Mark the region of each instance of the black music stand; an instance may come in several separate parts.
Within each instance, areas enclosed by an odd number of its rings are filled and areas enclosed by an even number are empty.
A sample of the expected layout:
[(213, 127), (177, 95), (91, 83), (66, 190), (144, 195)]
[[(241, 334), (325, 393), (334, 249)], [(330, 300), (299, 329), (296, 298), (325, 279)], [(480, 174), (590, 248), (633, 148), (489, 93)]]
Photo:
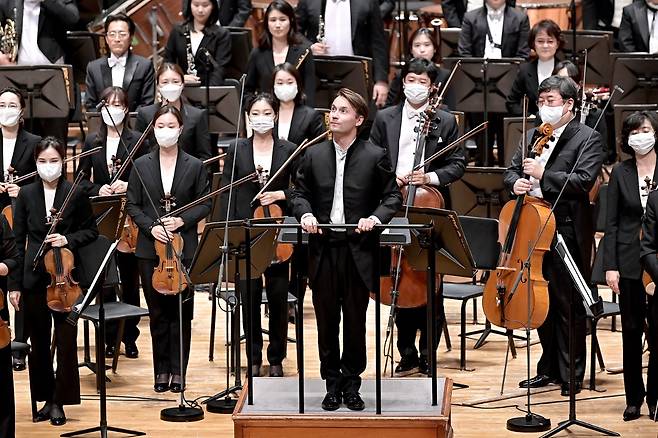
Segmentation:
[[(99, 132), (100, 128), (104, 122), (103, 122), (101, 114), (99, 111), (86, 111), (84, 114), (87, 124), (87, 132)], [(126, 118), (126, 120), (132, 128), (135, 126), (135, 122), (137, 118), (137, 112), (129, 112)]]
[[(505, 167), (510, 167), (512, 159), (518, 148), (523, 136), (523, 117), (505, 117), (503, 120), (504, 144), (505, 158), (504, 163)], [(526, 122), (526, 132), (535, 127), (536, 123), (539, 119), (535, 117), (529, 117)]]
[(622, 104), (648, 104), (658, 102), (658, 56), (645, 53), (612, 53), (614, 65), (613, 78), (612, 83), (622, 88), (626, 92), (617, 98), (615, 105)]
[(648, 103), (644, 104), (613, 104), (614, 108), (614, 126), (616, 135), (615, 138), (617, 155), (622, 162), (631, 156), (621, 150), (622, 140), (621, 134), (623, 122), (631, 113), (638, 111), (645, 111), (654, 112), (658, 111), (658, 103)]
[[(230, 345), (234, 350), (233, 355), (236, 365), (234, 385), (229, 387), (230, 361), (227, 341), (227, 367), (226, 380), (227, 388), (204, 401), (207, 406), (208, 412), (228, 414), (232, 413), (238, 400), (228, 397), (233, 393), (242, 389), (241, 379), (240, 340), (240, 295), (239, 284), (242, 272), (251, 278), (259, 278), (271, 262), (275, 244), (273, 230), (254, 229), (250, 231), (249, 239), (245, 239), (244, 221), (231, 221), (227, 222), (212, 222), (206, 224), (190, 268), (190, 278), (195, 284), (216, 283), (221, 288), (221, 282), (217, 280), (225, 275), (220, 268), (226, 269), (225, 281), (232, 277), (236, 288), (235, 301), (232, 310), (238, 309), (233, 320)], [(248, 332), (247, 350), (248, 362), (247, 372), (251, 383), (251, 338)], [(228, 247), (224, 248), (225, 232), (228, 224)], [(247, 290), (248, 306), (250, 303), (250, 282), (247, 280)], [(247, 319), (250, 324), (251, 307), (247, 307)], [(255, 223), (273, 223), (270, 218)], [(249, 258), (252, 251), (257, 257)], [(226, 265), (222, 264), (226, 255)], [(233, 305), (227, 297), (227, 303)]]
[(607, 31), (585, 30), (577, 30), (575, 33), (576, 37), (575, 42), (576, 53), (574, 57), (573, 50), (574, 32), (567, 32), (563, 32), (565, 43), (563, 47), (560, 51), (563, 59), (572, 59), (576, 65), (581, 65), (581, 73), (584, 60), (584, 51), (587, 50), (587, 68), (586, 77), (588, 84), (607, 85), (611, 84), (612, 76), (612, 64), (610, 61), (610, 53), (613, 48), (613, 32)]
[(457, 57), (459, 56), (458, 49), (458, 44), (460, 37), (461, 32), (461, 28), (446, 28), (441, 30), (441, 41), (440, 54), (442, 61), (446, 58)]
[(345, 87), (350, 89), (361, 95), (368, 102), (372, 102), (372, 89), (374, 84), (372, 58), (357, 56), (314, 56), (316, 75), (316, 88), (315, 107), (321, 109), (329, 109), (339, 89)]
[(185, 87), (183, 93), (191, 105), (208, 111), (209, 131), (212, 134), (218, 134), (222, 135), (231, 134), (235, 135), (237, 129), (239, 116), (236, 110), (240, 106), (239, 101), (239, 90), (232, 86), (208, 86), (190, 85)]
[(252, 31), (250, 28), (238, 27), (225, 27), (229, 30), (231, 38), (231, 61), (225, 70), (225, 77), (238, 80), (242, 77), (242, 75), (247, 73), (248, 59), (253, 47)]
[(86, 83), (87, 65), (107, 53), (107, 45), (103, 34), (94, 32), (82, 31), (68, 31), (67, 36), (66, 59), (71, 64), (74, 79), (76, 83), (81, 85)]
[(96, 219), (96, 224), (100, 234), (105, 236), (112, 241), (120, 238), (122, 233), (127, 215), (125, 210), (126, 198), (126, 194), (118, 194), (107, 196), (98, 196), (90, 197), (93, 214)]
[(461, 179), (452, 183), (449, 187), (451, 202), (451, 206), (458, 214), (471, 216), (491, 218), (497, 218), (503, 205), (511, 198), (510, 192), (505, 186), (503, 179), (503, 174), (506, 168), (494, 167), (472, 167), (470, 166), (465, 168), (465, 173)]

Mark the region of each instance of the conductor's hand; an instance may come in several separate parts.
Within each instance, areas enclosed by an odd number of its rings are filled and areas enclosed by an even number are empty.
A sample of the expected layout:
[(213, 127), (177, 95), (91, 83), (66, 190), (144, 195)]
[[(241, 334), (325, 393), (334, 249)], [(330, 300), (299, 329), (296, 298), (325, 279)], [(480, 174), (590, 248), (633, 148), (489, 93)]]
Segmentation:
[(358, 223), (357, 226), (356, 232), (358, 233), (371, 231), (374, 227), (376, 225), (376, 221), (371, 218), (361, 218)]
[(520, 178), (515, 181), (513, 188), (513, 192), (517, 195), (521, 195), (527, 193), (532, 187), (532, 185), (528, 179), (522, 178)]
[(527, 175), (531, 176), (540, 181), (543, 176), (544, 170), (544, 166), (534, 159), (530, 158), (526, 158), (523, 162), (523, 172)]
[(57, 233), (53, 233), (55, 234), (50, 234), (46, 236), (45, 240), (45, 243), (50, 243), (52, 247), (64, 247), (68, 242), (65, 236), (62, 235)]
[(302, 229), (308, 233), (313, 234), (317, 233), (322, 235), (322, 230), (317, 227), (318, 223), (316, 218), (312, 215), (309, 215), (301, 219), (301, 223)]
[(160, 242), (166, 244), (169, 240), (167, 236), (171, 237), (171, 233), (166, 233), (165, 228), (160, 225), (155, 226), (151, 228), (151, 233), (154, 238)]

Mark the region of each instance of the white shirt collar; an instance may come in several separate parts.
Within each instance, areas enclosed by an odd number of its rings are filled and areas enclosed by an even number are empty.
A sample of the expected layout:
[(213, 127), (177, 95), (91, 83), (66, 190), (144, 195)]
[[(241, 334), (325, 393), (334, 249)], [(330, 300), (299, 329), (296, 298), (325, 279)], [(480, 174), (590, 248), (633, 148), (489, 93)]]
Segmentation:
[(335, 140), (333, 140), (333, 144), (336, 152), (341, 159), (345, 157), (350, 148), (355, 142), (358, 136), (353, 139), (353, 140), (348, 146), (347, 148), (343, 150), (341, 146), (337, 144)]
[(496, 9), (492, 8), (490, 5), (485, 2), (485, 6), (487, 11), (488, 18), (497, 20), (502, 18), (504, 14), (506, 5), (504, 3), (500, 8)]
[(111, 68), (118, 64), (125, 68), (127, 62), (128, 52), (130, 51), (125, 51), (127, 52), (123, 55), (117, 58), (114, 54), (110, 54), (110, 56), (108, 59), (108, 64)]
[(420, 108), (416, 109), (415, 110), (405, 98), (405, 102), (403, 106), (403, 113), (410, 119), (412, 119), (424, 112), (427, 108), (429, 103), (429, 101), (425, 102)]

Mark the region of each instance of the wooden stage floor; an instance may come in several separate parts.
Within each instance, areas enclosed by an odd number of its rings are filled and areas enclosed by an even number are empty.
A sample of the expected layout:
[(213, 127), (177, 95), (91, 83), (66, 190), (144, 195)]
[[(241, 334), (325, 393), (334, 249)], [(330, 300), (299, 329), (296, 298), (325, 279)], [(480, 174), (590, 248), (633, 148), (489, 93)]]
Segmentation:
[[(470, 407), (464, 405), (499, 395), (505, 354), (505, 338), (492, 334), (482, 349), (473, 350), (476, 337), (467, 339), (467, 366), (475, 371), (459, 371), (459, 302), (447, 300), (446, 309), (453, 350), (447, 353), (444, 341), (439, 348), (439, 375), (451, 377), (456, 382), (470, 385), (469, 389), (454, 389), (452, 397), (452, 426), (457, 437), (502, 437), (518, 435), (505, 430), (506, 419), (522, 415), (526, 398), (521, 397)], [(113, 426), (144, 431), (150, 437), (233, 437), (232, 416), (206, 413), (204, 420), (193, 423), (167, 423), (159, 419), (161, 409), (178, 405), (175, 393), (157, 394), (153, 392), (151, 349), (148, 321), (143, 318), (139, 326), (142, 333), (138, 341), (140, 359), (130, 360), (121, 355), (117, 374), (108, 376), (113, 380), (108, 385), (108, 423)], [(197, 293), (192, 338), (192, 350), (188, 374), (188, 399), (195, 399), (221, 391), (225, 387), (224, 316), (219, 314), (214, 362), (208, 362), (208, 348), (211, 305), (206, 293)], [(578, 418), (615, 431), (626, 437), (658, 437), (658, 424), (648, 420), (646, 405), (642, 407), (642, 418), (624, 423), (621, 415), (625, 407), (622, 374), (597, 373), (597, 386), (606, 392), (583, 391), (578, 397), (577, 412)], [(65, 408), (69, 423), (57, 429), (48, 423), (31, 423), (27, 371), (15, 373), (17, 438), (56, 437), (61, 433), (97, 426), (99, 417), (94, 375), (83, 367), (80, 371), (83, 399), (82, 405)], [(533, 397), (534, 411), (551, 419), (554, 425), (568, 417), (568, 400), (560, 396), (558, 387)], [(305, 303), (305, 361), (307, 378), (319, 377), (315, 322), (309, 291)], [(621, 367), (621, 332), (610, 332), (610, 319), (599, 322), (599, 338), (606, 364), (610, 368)], [(510, 359), (505, 394), (518, 392), (517, 382), (525, 377), (525, 348), (518, 348), (518, 358)], [(374, 303), (370, 304), (368, 313), (369, 335), (368, 340), (369, 362), (364, 378), (374, 378)], [(288, 344), (288, 358), (283, 362), (286, 376), (294, 375), (296, 368), (295, 344)], [(570, 437), (600, 436), (575, 426), (570, 432), (563, 432), (557, 436)], [(537, 344), (531, 347), (533, 370), (542, 348)], [(386, 320), (388, 308), (382, 306), (382, 321)], [(478, 326), (472, 326), (470, 303), (468, 331)], [(478, 314), (481, 323), (484, 319), (480, 309)], [(79, 338), (81, 359), (82, 331)], [(609, 300), (609, 290), (602, 294)]]

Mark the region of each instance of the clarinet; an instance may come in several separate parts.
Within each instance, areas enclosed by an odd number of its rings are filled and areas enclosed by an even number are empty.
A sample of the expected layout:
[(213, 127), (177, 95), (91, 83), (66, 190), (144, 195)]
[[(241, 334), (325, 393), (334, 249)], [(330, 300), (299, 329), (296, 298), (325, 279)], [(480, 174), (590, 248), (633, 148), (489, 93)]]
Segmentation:
[(325, 39), (325, 24), (324, 19), (322, 14), (319, 15), (318, 29), (318, 33), (316, 37), (316, 41), (319, 43), (324, 43)]
[(188, 25), (186, 36), (186, 45), (187, 67), (187, 74), (197, 76), (197, 70), (195, 62), (195, 58), (192, 52), (191, 37), (191, 29)]

